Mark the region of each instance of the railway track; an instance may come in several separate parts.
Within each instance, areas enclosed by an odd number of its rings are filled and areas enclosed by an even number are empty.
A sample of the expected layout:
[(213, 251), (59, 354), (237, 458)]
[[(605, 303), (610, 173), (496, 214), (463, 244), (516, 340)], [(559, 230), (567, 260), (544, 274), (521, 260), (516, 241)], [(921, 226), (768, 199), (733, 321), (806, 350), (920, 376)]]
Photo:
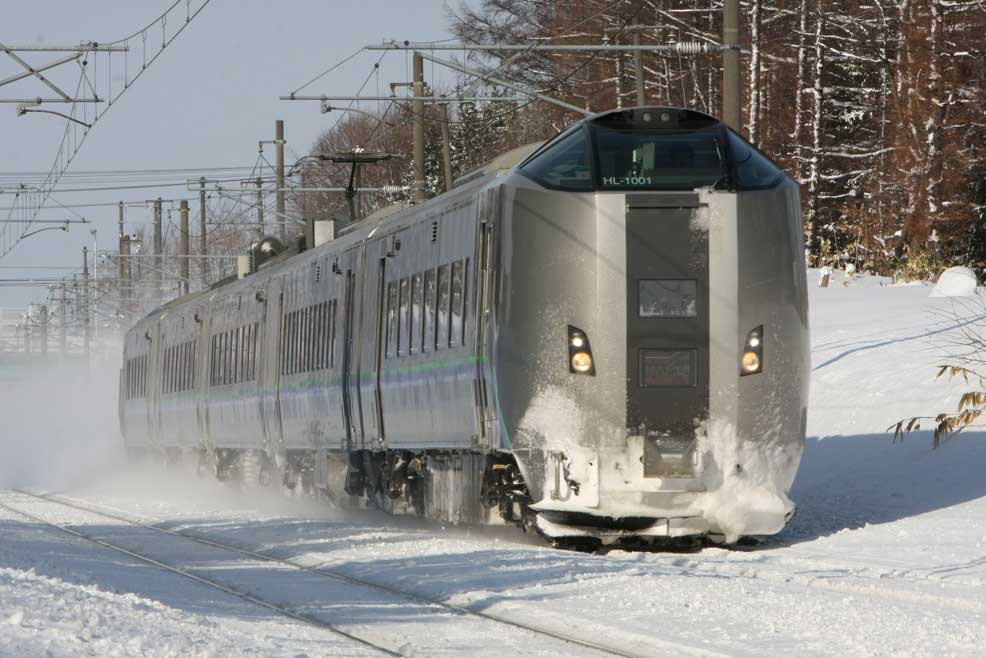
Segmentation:
[[(263, 552), (223, 542), (188, 531), (161, 527), (154, 522), (60, 496), (16, 489), (17, 494), (51, 505), (56, 505), (104, 518), (132, 527), (140, 528), (230, 553), (326, 578), (349, 587), (368, 589), (417, 606), (424, 612), (455, 616), (459, 621), (468, 619), (482, 626), (494, 626), (510, 629), (513, 638), (523, 646), (538, 647), (540, 656), (551, 644), (558, 648), (558, 655), (603, 656), (618, 656), (626, 658), (681, 656), (701, 656), (709, 658), (730, 658), (727, 654), (675, 643), (650, 639), (638, 650), (610, 646), (584, 638), (575, 637), (535, 625), (450, 603), (435, 598), (370, 580), (354, 577), (326, 567), (303, 564)], [(241, 598), (293, 619), (320, 627), (387, 655), (404, 656), (402, 643), (393, 644), (367, 638), (292, 606), (281, 605), (181, 567), (115, 544), (105, 538), (93, 536), (70, 524), (53, 522), (37, 514), (19, 509), (0, 501), (0, 507), (79, 538), (118, 552)], [(412, 643), (416, 649), (430, 655), (428, 648)], [(523, 643), (531, 640), (535, 641), (530, 646)], [(476, 633), (485, 632), (481, 627)]]
[[(402, 654), (380, 645), (346, 632), (314, 616), (290, 609), (228, 586), (216, 580), (196, 574), (179, 566), (167, 563), (115, 544), (104, 539), (92, 536), (68, 525), (54, 522), (34, 513), (19, 509), (4, 502), (0, 502), (0, 508), (14, 514), (102, 547), (125, 555), (139, 561), (189, 579), (266, 609), (288, 618), (314, 626), (330, 632), (389, 656), (401, 656)], [(39, 497), (25, 492), (17, 492), (23, 495)]]

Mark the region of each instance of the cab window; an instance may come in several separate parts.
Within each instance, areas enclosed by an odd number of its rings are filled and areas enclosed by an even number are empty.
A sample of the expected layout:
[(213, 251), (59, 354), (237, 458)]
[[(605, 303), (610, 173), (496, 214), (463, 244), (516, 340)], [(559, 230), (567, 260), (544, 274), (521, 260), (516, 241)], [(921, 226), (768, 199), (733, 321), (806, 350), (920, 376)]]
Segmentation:
[(585, 134), (582, 129), (578, 129), (545, 148), (519, 167), (519, 171), (544, 186), (551, 188), (580, 191), (591, 191), (593, 187)]

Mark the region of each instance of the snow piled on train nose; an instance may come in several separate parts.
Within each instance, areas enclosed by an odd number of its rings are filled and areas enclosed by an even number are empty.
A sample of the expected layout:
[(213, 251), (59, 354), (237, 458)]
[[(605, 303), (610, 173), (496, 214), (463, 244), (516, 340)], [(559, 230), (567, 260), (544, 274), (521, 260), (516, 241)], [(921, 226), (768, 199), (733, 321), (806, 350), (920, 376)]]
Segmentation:
[(735, 429), (731, 424), (713, 421), (704, 425), (699, 434), (699, 449), (702, 456), (702, 479), (708, 493), (703, 498), (703, 516), (711, 526), (724, 534), (727, 543), (732, 543), (744, 536), (763, 536), (777, 534), (793, 514), (795, 506), (781, 484), (787, 481), (784, 465), (798, 462), (800, 456), (798, 447), (788, 444), (753, 441), (737, 437)]

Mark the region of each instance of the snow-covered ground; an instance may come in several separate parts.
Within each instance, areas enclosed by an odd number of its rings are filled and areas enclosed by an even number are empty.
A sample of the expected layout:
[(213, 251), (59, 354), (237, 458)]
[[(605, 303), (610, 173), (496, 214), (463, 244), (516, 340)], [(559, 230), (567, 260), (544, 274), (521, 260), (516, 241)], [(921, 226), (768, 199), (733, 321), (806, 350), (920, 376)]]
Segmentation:
[[(828, 289), (815, 288), (812, 274), (813, 379), (806, 451), (792, 495), (800, 512), (780, 536), (756, 550), (707, 549), (691, 553), (573, 554), (542, 547), (512, 529), (443, 528), (411, 519), (334, 512), (309, 501), (233, 492), (217, 484), (159, 472), (131, 471), (96, 483), (81, 477), (65, 494), (202, 535), (466, 607), (647, 656), (905, 656), (986, 656), (986, 436), (971, 432), (955, 436), (933, 451), (929, 431), (915, 432), (896, 445), (886, 429), (902, 417), (953, 409), (964, 384), (934, 382), (935, 367), (958, 330), (986, 324), (986, 307), (946, 298), (929, 298), (929, 285), (890, 286), (870, 276), (848, 282), (836, 272)], [(373, 655), (372, 650), (127, 557), (0, 511), (0, 656), (304, 656)], [(512, 639), (509, 628), (479, 628), (466, 619), (388, 600), (368, 600), (365, 590), (341, 588), (312, 575), (298, 580), (289, 567), (265, 564), (121, 525), (86, 513), (60, 510), (58, 518), (95, 536), (110, 537), (267, 599), (294, 604), (343, 628), (413, 655), (586, 655), (588, 651), (569, 647), (566, 654), (550, 638)], [(57, 487), (56, 482), (41, 480), (20, 452), (7, 449), (0, 486)], [(40, 511), (14, 492), (0, 492), (0, 502)], [(92, 455), (65, 447), (74, 462), (92, 467)]]

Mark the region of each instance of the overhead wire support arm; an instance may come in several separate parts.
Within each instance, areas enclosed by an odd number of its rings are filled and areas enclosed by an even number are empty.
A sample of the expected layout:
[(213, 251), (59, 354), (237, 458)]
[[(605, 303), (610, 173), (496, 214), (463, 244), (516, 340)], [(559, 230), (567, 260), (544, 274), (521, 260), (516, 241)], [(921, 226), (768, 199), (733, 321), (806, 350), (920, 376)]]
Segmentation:
[[(418, 101), (436, 103), (464, 103), (486, 101), (515, 101), (519, 102), (529, 100), (525, 98), (489, 96), (383, 96), (330, 96), (326, 95), (312, 96), (305, 96), (290, 95), (279, 97), (279, 100), (298, 101), (320, 101), (326, 103), (336, 101), (398, 102), (405, 102)], [(329, 106), (329, 111), (346, 109)]]
[(728, 47), (713, 43), (697, 42), (681, 42), (670, 44), (619, 45), (615, 44), (468, 44), (396, 42), (364, 46), (364, 50), (375, 51), (424, 51), (487, 51), (578, 52), (624, 52), (638, 50), (648, 52), (664, 52), (676, 54), (704, 54), (718, 52)]
[(75, 52), (79, 53), (92, 52), (127, 52), (131, 49), (125, 45), (112, 44), (106, 45), (95, 42), (90, 42), (77, 45), (72, 45), (66, 46), (60, 45), (56, 46), (40, 45), (7, 45), (3, 50), (13, 52)]
[(30, 106), (35, 105), (58, 103), (74, 104), (79, 103), (102, 103), (105, 101), (100, 98), (45, 98), (38, 97), (34, 98), (8, 99), (0, 99), (0, 103), (15, 104)]
[(75, 61), (82, 57), (82, 53), (77, 53), (57, 60), (25, 72), (0, 80), (0, 87), (31, 76), (37, 73), (48, 70), (69, 62)]
[(560, 100), (542, 93), (530, 90), (519, 84), (491, 76), (483, 72), (468, 68), (455, 62), (438, 58), (416, 50), (415, 54), (426, 60), (490, 82), (494, 84), (508, 88), (531, 97), (589, 117), (592, 113), (585, 109)]

